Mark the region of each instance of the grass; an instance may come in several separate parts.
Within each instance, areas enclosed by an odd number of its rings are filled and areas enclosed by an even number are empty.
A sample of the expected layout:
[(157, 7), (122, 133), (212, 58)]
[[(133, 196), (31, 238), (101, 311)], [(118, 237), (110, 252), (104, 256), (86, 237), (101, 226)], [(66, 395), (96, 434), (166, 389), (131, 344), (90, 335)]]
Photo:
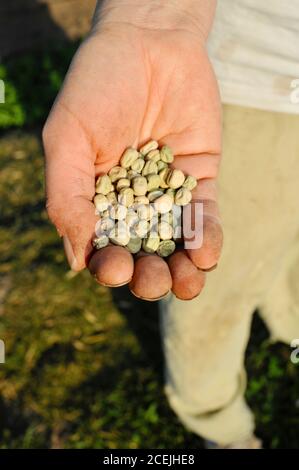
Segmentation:
[(79, 43), (75, 43), (63, 44), (59, 43), (55, 46), (45, 50), (41, 49), (30, 52), (15, 58), (13, 57), (0, 64), (0, 79), (4, 81), (5, 85), (5, 104), (0, 106), (0, 129), (5, 129), (13, 127), (21, 128), (27, 126), (38, 125), (46, 119), (48, 112), (53, 101), (59, 90), (65, 75), (66, 70)]
[[(68, 45), (63, 48), (21, 56), (2, 65), (0, 71), (5, 75), (10, 91), (4, 114), (0, 104), (0, 211), (1, 215), (0, 242), (0, 336), (6, 343), (6, 365), (0, 365), (0, 448), (194, 448), (202, 445), (198, 437), (184, 429), (169, 408), (163, 393), (163, 363), (159, 337), (156, 305), (134, 300), (134, 309), (129, 308), (133, 300), (125, 289), (118, 290), (113, 299), (110, 291), (95, 284), (87, 272), (75, 275), (67, 268), (60, 241), (55, 230), (48, 221), (44, 206), (43, 162), (39, 128), (59, 87), (75, 46)], [(289, 362), (290, 348), (282, 344), (270, 345), (264, 326), (256, 315), (253, 326), (253, 332), (247, 355), (249, 378), (247, 397), (257, 417), (257, 431), (269, 448), (298, 448), (299, 410), (298, 406), (299, 390), (298, 367)], [(33, 79), (36, 92), (28, 90)], [(124, 294), (126, 301), (119, 299)]]

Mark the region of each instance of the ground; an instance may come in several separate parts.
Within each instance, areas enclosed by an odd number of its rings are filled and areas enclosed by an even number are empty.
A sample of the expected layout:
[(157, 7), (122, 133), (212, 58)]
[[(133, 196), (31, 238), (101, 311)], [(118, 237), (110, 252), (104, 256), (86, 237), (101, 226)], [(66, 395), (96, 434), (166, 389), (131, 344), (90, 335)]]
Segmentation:
[[(7, 61), (0, 66), (0, 78), (4, 78), (7, 86), (7, 104), (0, 111), (0, 208), (1, 218), (0, 241), (0, 338), (4, 339), (6, 347), (6, 364), (0, 364), (0, 448), (194, 448), (203, 446), (200, 439), (183, 428), (168, 406), (163, 391), (163, 361), (159, 338), (157, 305), (136, 301), (133, 311), (127, 308), (128, 301), (120, 303), (110, 291), (96, 284), (86, 271), (76, 275), (70, 271), (65, 261), (60, 240), (48, 220), (44, 205), (44, 174), (40, 130), (51, 103), (59, 87), (75, 45), (64, 45), (63, 47), (24, 55)], [(290, 346), (281, 344), (271, 345), (264, 326), (256, 313), (246, 361), (249, 378), (247, 398), (256, 415), (258, 434), (269, 448), (299, 448), (299, 385), (298, 366), (290, 361)]]

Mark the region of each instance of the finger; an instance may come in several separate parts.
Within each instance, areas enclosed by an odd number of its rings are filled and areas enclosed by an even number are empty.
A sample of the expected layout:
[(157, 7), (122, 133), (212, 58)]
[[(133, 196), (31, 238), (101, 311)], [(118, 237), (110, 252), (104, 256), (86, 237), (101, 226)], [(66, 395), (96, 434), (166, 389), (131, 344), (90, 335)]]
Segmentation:
[(198, 296), (205, 284), (205, 273), (197, 269), (184, 250), (179, 250), (169, 257), (168, 262), (169, 267), (172, 278), (172, 290), (176, 297), (182, 300), (190, 300)]
[(201, 231), (201, 244), (194, 243), (194, 246), (191, 246), (185, 242), (188, 255), (196, 267), (207, 270), (215, 266), (218, 262), (221, 252), (223, 241), (223, 235), (219, 213), (218, 206), (216, 201), (217, 197), (215, 180), (211, 179), (199, 180), (197, 188), (193, 192), (193, 198), (192, 203), (196, 212), (200, 208), (195, 206), (197, 203), (201, 203), (203, 212), (202, 225), (197, 223), (195, 227), (196, 235)]
[(188, 254), (193, 263), (199, 268), (205, 270), (209, 270), (214, 267), (217, 263), (219, 259), (222, 247), (223, 241), (223, 235), (222, 228), (218, 220), (213, 217), (203, 215), (203, 239), (202, 244), (200, 248), (193, 248), (187, 249)]
[(68, 110), (56, 105), (50, 116), (44, 129), (43, 136), (46, 159), (46, 178), (47, 208), (49, 216), (56, 227), (60, 235), (64, 237), (64, 244), (68, 260), (72, 269), (77, 271), (84, 268), (92, 251), (91, 241), (93, 237), (97, 218), (92, 200), (94, 195), (95, 178), (94, 161), (94, 154), (87, 136), (79, 123)]
[[(173, 143), (176, 156), (172, 166), (183, 171), (185, 174), (194, 176), (198, 180), (198, 185), (192, 192), (192, 222), (191, 227), (189, 219), (189, 228), (194, 227), (195, 231), (194, 240), (190, 239), (190, 230), (185, 240), (185, 247), (188, 255), (197, 268), (206, 270), (214, 267), (217, 263), (220, 256), (223, 240), (223, 236), (218, 208), (217, 201), (216, 179), (218, 174), (220, 162), (220, 129), (219, 134), (211, 136), (211, 152), (207, 153), (191, 153), (193, 147), (186, 149), (185, 155), (178, 139)], [(187, 232), (186, 227), (186, 223), (190, 215), (190, 205), (184, 208), (184, 214), (188, 213), (188, 217), (183, 217), (184, 231)], [(199, 218), (194, 216), (199, 208), (198, 203), (203, 205), (202, 209), (203, 211), (201, 223), (198, 223)], [(197, 222), (195, 226), (194, 221)]]
[(170, 292), (172, 284), (171, 275), (167, 263), (157, 255), (153, 254), (140, 253), (136, 258), (134, 272), (132, 280), (129, 285), (130, 289), (135, 296), (149, 301), (157, 300), (165, 296)]
[(194, 155), (176, 155), (174, 162), (171, 166), (181, 170), (187, 175), (192, 175), (198, 180), (200, 180), (216, 178), (219, 170), (220, 158), (218, 154), (196, 154)]
[(118, 246), (114, 246), (110, 245), (97, 251), (91, 257), (88, 267), (91, 273), (100, 284), (111, 287), (121, 286), (127, 284), (132, 278), (134, 270), (134, 261), (132, 256), (125, 248)]

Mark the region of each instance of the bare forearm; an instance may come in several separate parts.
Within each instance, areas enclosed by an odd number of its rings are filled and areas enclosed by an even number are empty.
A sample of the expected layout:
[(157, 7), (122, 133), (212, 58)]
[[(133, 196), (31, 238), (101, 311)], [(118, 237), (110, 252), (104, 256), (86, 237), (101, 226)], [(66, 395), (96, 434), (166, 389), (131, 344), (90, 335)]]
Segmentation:
[(97, 6), (94, 22), (95, 25), (101, 24), (118, 23), (128, 23), (143, 28), (165, 30), (185, 30), (199, 35), (205, 40), (209, 33), (212, 24), (216, 6), (216, 0), (99, 0)]

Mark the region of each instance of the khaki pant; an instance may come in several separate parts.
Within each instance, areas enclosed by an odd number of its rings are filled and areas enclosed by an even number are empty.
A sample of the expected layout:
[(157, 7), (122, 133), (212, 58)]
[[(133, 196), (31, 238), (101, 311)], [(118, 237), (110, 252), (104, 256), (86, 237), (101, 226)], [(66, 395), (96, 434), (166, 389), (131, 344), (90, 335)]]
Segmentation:
[(246, 382), (244, 367), (244, 354), (250, 332), (252, 313), (258, 307), (267, 324), (274, 340), (279, 339), (288, 343), (295, 338), (299, 338), (299, 293), (296, 289), (299, 267), (299, 116), (275, 113), (233, 106), (224, 106), (224, 150), (219, 185), (219, 198), (224, 230), (224, 249), (218, 268), (208, 275), (205, 289), (199, 297), (189, 302), (183, 302), (173, 297), (162, 304), (161, 313), (161, 322), (164, 350), (166, 358), (166, 392), (171, 406), (186, 427), (204, 437), (225, 445), (249, 436), (254, 431), (254, 419), (243, 398)]

